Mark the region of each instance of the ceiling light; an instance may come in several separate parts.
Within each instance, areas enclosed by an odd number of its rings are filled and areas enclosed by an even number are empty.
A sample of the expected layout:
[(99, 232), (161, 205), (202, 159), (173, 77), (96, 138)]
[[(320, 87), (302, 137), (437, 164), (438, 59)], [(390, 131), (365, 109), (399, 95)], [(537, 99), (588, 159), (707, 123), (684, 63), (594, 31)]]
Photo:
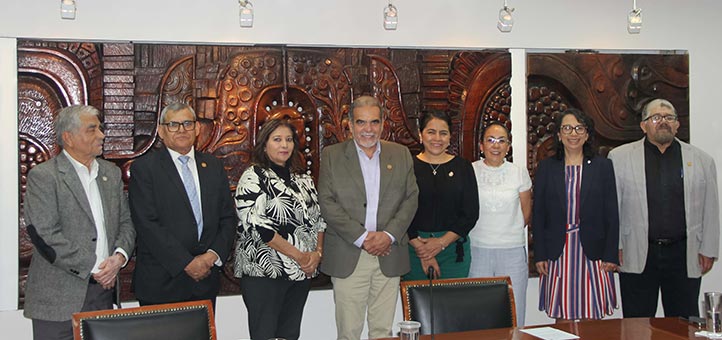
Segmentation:
[(384, 28), (387, 30), (396, 30), (398, 23), (398, 11), (396, 7), (395, 7), (390, 1), (388, 5), (384, 10)]
[(512, 14), (515, 8), (508, 7), (507, 1), (505, 0), (503, 8), (499, 12), (499, 17), (497, 27), (500, 31), (506, 33), (511, 32), (514, 22)]
[(239, 13), (240, 27), (249, 28), (253, 26), (253, 7), (252, 3), (248, 0), (239, 0), (240, 8)]
[(74, 0), (61, 0), (60, 3), (60, 10), (61, 18), (64, 19), (70, 20), (74, 20), (76, 16), (76, 1)]
[(633, 9), (629, 12), (628, 17), (628, 24), (627, 29), (629, 34), (639, 34), (641, 30), (642, 26), (641, 8), (637, 8), (636, 0), (633, 0)]

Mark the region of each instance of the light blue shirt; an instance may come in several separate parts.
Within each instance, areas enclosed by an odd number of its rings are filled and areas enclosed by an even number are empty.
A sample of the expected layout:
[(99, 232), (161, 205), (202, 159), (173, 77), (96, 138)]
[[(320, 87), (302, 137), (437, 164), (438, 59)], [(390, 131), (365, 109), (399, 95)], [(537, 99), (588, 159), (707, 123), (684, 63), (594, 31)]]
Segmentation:
[[(364, 225), (367, 231), (362, 234), (359, 238), (354, 241), (354, 245), (361, 248), (369, 232), (373, 231), (377, 231), (377, 219), (380, 189), (380, 161), (381, 143), (377, 142), (376, 148), (370, 159), (362, 148), (354, 141), (364, 182), (366, 197), (366, 213)], [(395, 239), (390, 233), (386, 233), (394, 243)]]
[[(194, 182), (197, 189), (199, 204), (202, 211), (201, 188), (199, 178), (198, 170), (196, 164), (194, 147), (191, 147), (190, 151), (185, 155), (190, 158), (188, 162), (191, 173), (193, 177)], [(183, 165), (179, 159), (179, 157), (183, 155), (176, 151), (169, 148), (167, 149), (172, 159), (178, 173), (182, 179), (182, 169)], [(207, 253), (208, 251), (214, 254), (218, 257), (213, 264), (220, 267), (223, 263), (218, 254), (213, 249), (208, 249)]]
[[(202, 207), (201, 192), (202, 189), (200, 185), (199, 177), (195, 159), (194, 147), (191, 147), (190, 151), (185, 155), (189, 157), (188, 166), (192, 174), (195, 186), (197, 189), (198, 197), (201, 209), (203, 211)], [(169, 148), (167, 149), (173, 161), (177, 171), (179, 175), (182, 179), (182, 170), (183, 164), (178, 158), (183, 155), (176, 151)]]

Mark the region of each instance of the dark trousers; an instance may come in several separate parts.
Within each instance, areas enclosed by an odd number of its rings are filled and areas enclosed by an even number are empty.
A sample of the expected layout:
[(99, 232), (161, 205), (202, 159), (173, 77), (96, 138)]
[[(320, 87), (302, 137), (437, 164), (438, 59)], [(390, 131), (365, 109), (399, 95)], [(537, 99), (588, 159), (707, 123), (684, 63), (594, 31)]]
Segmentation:
[(290, 340), (297, 340), (300, 335), (300, 327), (304, 308), (311, 285), (310, 280), (298, 281), (292, 281), (277, 279), (250, 277), (242, 277), (241, 282), (242, 296), (247, 309), (250, 335), (252, 340), (264, 340), (278, 337)]
[(620, 284), (623, 312), (623, 317), (654, 317), (657, 309), (658, 295), (661, 288), (664, 313), (666, 317), (686, 317), (699, 315), (699, 304), (698, 299), (700, 288), (701, 278), (688, 278), (687, 273), (686, 240), (682, 240), (669, 244), (661, 244), (650, 242), (644, 271), (640, 274), (620, 273)]
[[(62, 321), (49, 321), (36, 319), (32, 319), (33, 340), (73, 340), (72, 320)], [(108, 290), (103, 289), (101, 285), (96, 283), (89, 283), (84, 302), (81, 311), (91, 311), (109, 309), (113, 308), (114, 289)]]

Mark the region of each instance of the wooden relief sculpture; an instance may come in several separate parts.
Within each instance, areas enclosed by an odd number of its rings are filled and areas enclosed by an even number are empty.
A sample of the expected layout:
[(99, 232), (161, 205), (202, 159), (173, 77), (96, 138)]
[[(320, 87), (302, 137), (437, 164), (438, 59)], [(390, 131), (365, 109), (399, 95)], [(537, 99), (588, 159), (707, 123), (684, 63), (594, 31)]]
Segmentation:
[[(476, 52), (462, 52), (457, 55), (452, 64), (451, 81), (451, 101), (454, 106), (461, 109), (462, 130), (458, 132), (462, 135), (463, 149), (463, 155), (466, 159), (475, 160), (480, 158), (479, 146), (481, 141), (483, 128), (491, 122), (498, 121), (504, 124), (507, 128), (511, 129), (510, 113), (511, 109), (511, 88), (509, 84), (511, 64), (510, 54), (495, 54)], [(507, 157), (511, 160), (511, 156)]]
[[(157, 136), (159, 114), (164, 107), (173, 102), (185, 102), (194, 107), (201, 125), (200, 135), (196, 143), (197, 149), (212, 153), (223, 161), (233, 188), (249, 162), (257, 131), (267, 119), (279, 117), (289, 119), (298, 130), (307, 172), (317, 178), (320, 153), (324, 147), (350, 138), (347, 117), (349, 105), (355, 96), (369, 94), (376, 96), (387, 110), (383, 138), (406, 145), (415, 153), (419, 151), (417, 120), (419, 112), (426, 109), (450, 110), (453, 120), (453, 135), (450, 150), (471, 160), (478, 159), (479, 130), (490, 120), (501, 120), (509, 124), (510, 90), (508, 83), (510, 72), (509, 54), (505, 52), (471, 52), (440, 50), (416, 50), (317, 48), (160, 45), (122, 43), (66, 43), (22, 40), (18, 44), (19, 86), (19, 150), (21, 173), (21, 198), (24, 192), (25, 175), (33, 166), (50, 158), (59, 152), (55, 142), (54, 119), (60, 108), (73, 104), (90, 104), (102, 109), (106, 135), (104, 157), (121, 166), (126, 181), (131, 175), (128, 170), (134, 159), (163, 143)], [(20, 205), (20, 302), (33, 248), (25, 231)], [(232, 259), (227, 262), (222, 287), (223, 294), (239, 293), (239, 287), (232, 275)], [(134, 261), (121, 272), (122, 299), (132, 299), (129, 288)], [(320, 278), (314, 285), (325, 285), (327, 278)]]
[(555, 128), (553, 121), (557, 114), (568, 107), (577, 107), (592, 117), (595, 123), (595, 142), (603, 156), (613, 147), (641, 138), (643, 134), (639, 126), (643, 106), (654, 98), (664, 98), (670, 100), (677, 109), (681, 124), (677, 137), (689, 141), (688, 66), (688, 55), (663, 55), (566, 53), (562, 54), (528, 54), (527, 120), (528, 128), (528, 150), (527, 165), (532, 175), (539, 160), (547, 157), (552, 153), (554, 138), (552, 132)]
[(35, 44), (24, 44), (20, 42), (18, 48), (18, 132), (20, 200), (19, 241), (19, 269), (20, 302), (24, 297), (24, 288), (33, 248), (26, 230), (22, 206), (22, 201), (27, 181), (27, 174), (30, 169), (56, 155), (59, 151), (55, 139), (54, 122), (56, 114), (62, 107), (74, 104), (85, 104), (89, 102), (89, 96), (98, 92), (100, 83), (97, 51), (94, 44), (71, 43), (67, 44), (55, 43)]

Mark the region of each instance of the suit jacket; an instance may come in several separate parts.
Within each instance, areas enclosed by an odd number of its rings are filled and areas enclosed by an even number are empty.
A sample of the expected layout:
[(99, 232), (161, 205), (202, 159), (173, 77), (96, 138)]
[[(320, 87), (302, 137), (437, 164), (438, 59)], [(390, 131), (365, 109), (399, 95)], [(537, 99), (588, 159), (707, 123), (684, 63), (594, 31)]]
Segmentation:
[[(579, 212), (580, 238), (584, 253), (588, 259), (619, 264), (617, 247), (619, 235), (619, 223), (615, 185), (614, 171), (610, 160), (597, 156), (592, 159), (584, 159), (582, 166), (582, 178), (580, 192)], [(565, 186), (565, 162), (552, 157), (541, 161), (536, 171), (533, 192), (534, 199), (532, 228), (534, 239), (534, 261), (555, 260), (561, 255), (564, 246), (567, 221), (567, 204)]]
[[(718, 258), (720, 221), (715, 161), (707, 154), (693, 146), (678, 140), (681, 146), (683, 174), (684, 195), (687, 238), (687, 273), (690, 278), (701, 277), (701, 272), (698, 260), (698, 254), (714, 258)], [(614, 165), (619, 204), (620, 227), (621, 231), (619, 249), (623, 249), (623, 264), (620, 268), (622, 272), (640, 273), (645, 269), (648, 247), (648, 215), (644, 145), (644, 139), (617, 147), (608, 154)]]
[[(324, 255), (321, 264), (321, 271), (333, 277), (346, 278), (354, 271), (362, 250), (352, 243), (365, 232), (366, 198), (365, 187), (356, 147), (353, 139), (324, 148), (321, 160), (319, 183), (319, 199), (322, 215), (326, 221), (327, 225), (324, 241)], [(378, 257), (382, 272), (389, 277), (401, 276), (410, 270), (409, 261), (407, 229), (413, 219), (417, 206), (418, 190), (413, 168), (413, 163), (409, 150), (405, 147), (392, 142), (380, 141), (380, 187), (377, 220), (377, 231), (386, 231), (395, 237), (396, 243), (392, 245), (390, 255)]]
[[(35, 246), (35, 252), (30, 265), (27, 282), (24, 315), (29, 318), (52, 321), (66, 321), (72, 319), (72, 313), (79, 312), (84, 302), (91, 272), (96, 260), (95, 250), (97, 234), (94, 220), (88, 199), (75, 169), (63, 152), (55, 157), (35, 167), (29, 172), (24, 204), (25, 220), (29, 234)], [(96, 181), (101, 196), (109, 255), (121, 247), (129, 256), (134, 250), (135, 231), (132, 224), (119, 168), (112, 163), (101, 159), (97, 159), (99, 168)]]
[(196, 283), (184, 270), (194, 257), (213, 249), (224, 263), (228, 258), (234, 241), (236, 218), (228, 178), (221, 161), (212, 155), (196, 151), (195, 159), (199, 180), (204, 228), (200, 240), (194, 215), (181, 178), (168, 150), (164, 147), (140, 158), (132, 164), (129, 188), (129, 198), (132, 218), (137, 230), (137, 255), (132, 286), (138, 299), (153, 303), (160, 303), (184, 301), (192, 296), (215, 297), (220, 289), (220, 267), (214, 266), (211, 275)]

